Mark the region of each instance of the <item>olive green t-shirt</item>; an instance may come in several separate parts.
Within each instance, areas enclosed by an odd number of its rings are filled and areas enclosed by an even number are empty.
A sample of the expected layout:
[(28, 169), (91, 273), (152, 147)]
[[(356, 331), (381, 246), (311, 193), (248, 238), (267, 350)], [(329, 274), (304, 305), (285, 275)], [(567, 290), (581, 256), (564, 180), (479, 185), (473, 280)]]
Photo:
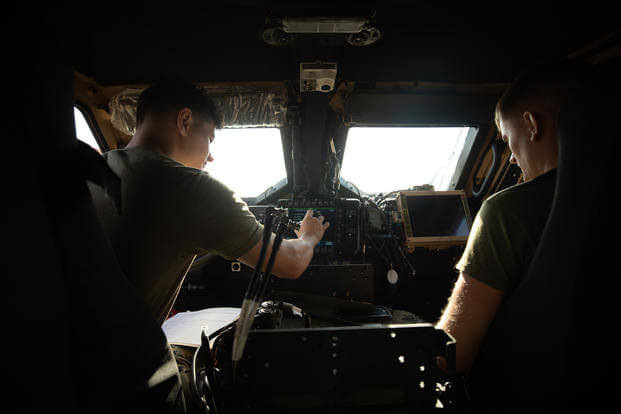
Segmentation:
[(120, 216), (99, 187), (91, 186), (91, 191), (98, 213), (125, 274), (145, 300), (160, 323), (164, 321), (173, 305), (186, 273), (195, 255), (211, 252), (231, 260), (238, 258), (250, 250), (261, 238), (263, 227), (249, 210), (245, 202), (225, 185), (204, 171), (188, 167), (159, 153), (139, 147), (111, 151), (103, 155), (111, 169), (122, 179), (122, 211)]
[(474, 221), (465, 250), (456, 268), (469, 276), (503, 292), (509, 292), (515, 289), (530, 265), (544, 228), (551, 208), (554, 193), (556, 177), (556, 168), (530, 181), (518, 184), (503, 190), (489, 197), (482, 205)]

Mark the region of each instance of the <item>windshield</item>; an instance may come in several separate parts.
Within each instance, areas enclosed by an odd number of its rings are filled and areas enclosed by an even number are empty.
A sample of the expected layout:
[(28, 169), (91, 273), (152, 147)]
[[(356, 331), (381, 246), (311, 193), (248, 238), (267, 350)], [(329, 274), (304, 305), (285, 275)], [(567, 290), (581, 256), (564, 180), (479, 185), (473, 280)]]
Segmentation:
[(207, 163), (204, 169), (224, 183), (241, 197), (255, 197), (284, 178), (286, 174), (280, 130), (276, 128), (224, 128), (216, 131), (215, 139), (210, 148), (214, 161)]
[(461, 155), (471, 127), (354, 127), (349, 129), (342, 165), (341, 176), (364, 192), (370, 194), (412, 189), (412, 187), (430, 184), (438, 191), (449, 189), (458, 160)]

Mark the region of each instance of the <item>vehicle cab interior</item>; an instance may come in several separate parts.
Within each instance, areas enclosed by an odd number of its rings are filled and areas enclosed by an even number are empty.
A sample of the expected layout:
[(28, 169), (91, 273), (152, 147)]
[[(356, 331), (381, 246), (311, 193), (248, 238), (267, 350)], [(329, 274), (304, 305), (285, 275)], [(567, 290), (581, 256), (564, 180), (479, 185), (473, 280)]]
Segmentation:
[[(18, 145), (7, 154), (16, 167), (10, 178), (8, 259), (11, 360), (15, 404), (28, 412), (51, 408), (69, 412), (318, 412), (341, 413), (486, 412), (513, 412), (542, 407), (552, 411), (579, 403), (602, 409), (614, 391), (613, 296), (613, 231), (619, 227), (614, 208), (613, 158), (619, 148), (615, 114), (621, 46), (618, 20), (607, 2), (583, 4), (449, 3), (415, 0), (302, 2), (233, 0), (229, 1), (75, 3), (16, 12), (30, 21), (16, 33), (26, 44), (13, 55), (20, 68), (10, 80), (21, 90), (10, 101), (18, 112), (3, 134)], [(232, 189), (257, 219), (280, 240), (291, 239), (308, 209), (330, 223), (303, 274), (296, 280), (280, 279), (247, 264), (208, 253), (194, 257), (164, 324), (159, 324), (124, 274), (95, 211), (87, 183), (99, 186), (120, 207), (122, 182), (106, 164), (101, 155), (125, 148), (136, 131), (136, 107), (141, 91), (168, 74), (186, 78), (213, 99), (222, 117), (205, 171)], [(453, 365), (458, 341), (436, 326), (459, 274), (455, 267), (464, 250), (476, 215), (487, 197), (524, 181), (494, 121), (495, 104), (514, 78), (535, 63), (560, 58), (575, 59), (590, 64), (597, 73), (571, 95), (559, 134), (560, 160), (553, 208), (535, 259), (506, 319), (513, 332), (502, 340), (508, 351), (500, 364), (513, 375), (498, 375), (496, 386), (472, 405), (467, 376), (440, 369), (438, 359)], [(243, 333), (243, 304), (257, 280), (263, 283)], [(245, 334), (243, 353), (235, 360), (237, 337)]]

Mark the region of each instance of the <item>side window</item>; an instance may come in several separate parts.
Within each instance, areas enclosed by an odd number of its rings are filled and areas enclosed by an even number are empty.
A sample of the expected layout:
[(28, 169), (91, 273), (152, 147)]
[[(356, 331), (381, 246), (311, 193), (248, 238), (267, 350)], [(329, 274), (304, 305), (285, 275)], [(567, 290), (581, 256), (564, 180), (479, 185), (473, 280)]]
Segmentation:
[(76, 131), (77, 138), (87, 144), (100, 153), (102, 152), (100, 147), (82, 111), (76, 106), (74, 106), (74, 115)]

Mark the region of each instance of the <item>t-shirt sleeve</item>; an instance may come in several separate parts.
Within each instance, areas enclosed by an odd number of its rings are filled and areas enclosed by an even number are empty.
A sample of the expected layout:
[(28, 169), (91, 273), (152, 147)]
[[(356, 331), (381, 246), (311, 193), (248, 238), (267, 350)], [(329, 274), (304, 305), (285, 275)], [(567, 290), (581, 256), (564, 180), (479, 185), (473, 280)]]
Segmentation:
[(261, 240), (263, 227), (251, 212), (246, 203), (224, 184), (207, 174), (202, 174), (200, 181), (200, 191), (202, 195), (194, 208), (196, 217), (194, 232), (195, 232), (196, 242), (199, 251), (209, 251), (230, 260), (234, 260), (245, 254)]
[(466, 247), (460, 260), (455, 267), (469, 276), (478, 280), (492, 287), (505, 292), (513, 288), (520, 278), (523, 270), (524, 252), (526, 247), (522, 241), (526, 239), (523, 228), (515, 218), (499, 204), (491, 202), (484, 202), (474, 221)]

